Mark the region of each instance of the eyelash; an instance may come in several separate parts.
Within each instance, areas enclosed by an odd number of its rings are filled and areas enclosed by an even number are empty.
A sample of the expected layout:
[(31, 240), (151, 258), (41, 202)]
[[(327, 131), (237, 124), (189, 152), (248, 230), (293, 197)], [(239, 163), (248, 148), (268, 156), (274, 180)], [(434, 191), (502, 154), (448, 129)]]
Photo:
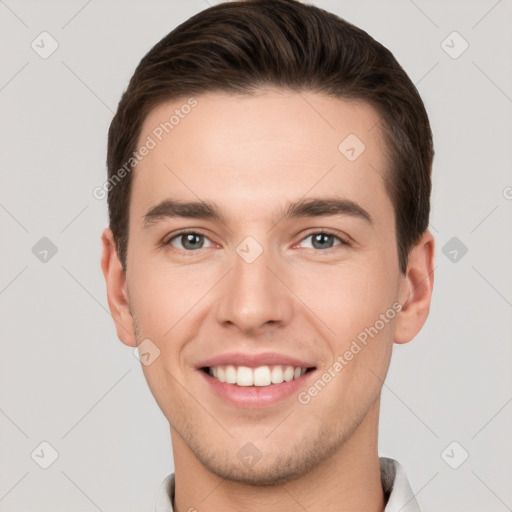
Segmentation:
[[(194, 229), (185, 229), (175, 234), (170, 238), (162, 242), (162, 246), (169, 246), (179, 251), (186, 253), (193, 253), (198, 250), (184, 250), (173, 247), (171, 244), (172, 241), (184, 235), (189, 234), (195, 234), (207, 238), (209, 238), (201, 233)], [(321, 230), (311, 231), (301, 239), (299, 243), (312, 236), (316, 234), (322, 234), (331, 236), (337, 239), (341, 243), (338, 245), (342, 245), (350, 248), (352, 244), (346, 239), (342, 237), (336, 232), (326, 229), (319, 229)], [(316, 251), (321, 252), (326, 252), (330, 250), (335, 248), (337, 246), (333, 246), (324, 250), (316, 249)], [(311, 248), (314, 250), (316, 248)]]

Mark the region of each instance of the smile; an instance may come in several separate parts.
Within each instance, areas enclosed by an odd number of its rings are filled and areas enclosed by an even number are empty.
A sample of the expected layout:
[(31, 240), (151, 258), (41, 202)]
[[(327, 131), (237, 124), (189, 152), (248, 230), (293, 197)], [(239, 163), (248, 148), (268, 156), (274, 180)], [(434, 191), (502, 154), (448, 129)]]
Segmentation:
[(288, 365), (282, 365), (260, 366), (254, 368), (246, 366), (224, 365), (217, 365), (203, 368), (204, 371), (216, 379), (220, 382), (240, 386), (249, 387), (253, 386), (262, 387), (289, 382), (302, 376), (309, 370), (314, 368), (295, 367)]

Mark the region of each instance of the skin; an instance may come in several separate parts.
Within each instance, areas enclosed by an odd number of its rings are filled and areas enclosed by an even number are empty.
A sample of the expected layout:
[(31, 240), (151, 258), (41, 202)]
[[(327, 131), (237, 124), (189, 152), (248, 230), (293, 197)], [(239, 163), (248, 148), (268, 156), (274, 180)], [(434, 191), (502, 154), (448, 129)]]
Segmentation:
[[(385, 504), (380, 478), (377, 444), (380, 395), (394, 343), (407, 343), (419, 332), (428, 315), (433, 283), (434, 238), (427, 230), (410, 253), (406, 274), (399, 271), (393, 208), (382, 181), (387, 165), (378, 114), (365, 103), (331, 98), (319, 93), (270, 89), (251, 96), (210, 93), (196, 97), (198, 105), (138, 164), (133, 176), (126, 274), (121, 268), (110, 228), (104, 230), (102, 262), (110, 308), (121, 342), (132, 347), (149, 338), (161, 354), (143, 370), (152, 393), (170, 424), (176, 479), (175, 510), (224, 511), (292, 511), (302, 507), (309, 511), (383, 511)], [(317, 379), (348, 348), (357, 335), (376, 322), (397, 301), (404, 307), (307, 405), (299, 403), (295, 395), (270, 408), (252, 409), (232, 407), (211, 391), (196, 366), (209, 357), (229, 352), (276, 352), (315, 362)], [(290, 201), (334, 196), (349, 199), (368, 211), (372, 221), (346, 214), (283, 220), (281, 213)], [(144, 214), (167, 198), (217, 203), (225, 220), (166, 217), (144, 227)], [(147, 116), (139, 139), (140, 144), (187, 99), (160, 104)], [(367, 149), (351, 163), (337, 148), (346, 135), (355, 133)], [(264, 250), (250, 265), (235, 250), (250, 235)], [(236, 454), (249, 441), (261, 452), (261, 460), (249, 468)], [(187, 253), (187, 238), (174, 236), (182, 228), (193, 228), (201, 236)], [(312, 235), (325, 229), (336, 233), (322, 245), (315, 245)]]

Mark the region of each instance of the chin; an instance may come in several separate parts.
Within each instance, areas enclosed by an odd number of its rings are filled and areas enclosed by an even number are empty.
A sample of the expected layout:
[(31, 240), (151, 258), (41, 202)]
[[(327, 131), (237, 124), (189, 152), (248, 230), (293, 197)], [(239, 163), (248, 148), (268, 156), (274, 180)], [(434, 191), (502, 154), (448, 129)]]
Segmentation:
[(282, 485), (306, 475), (315, 467), (321, 464), (329, 455), (318, 446), (308, 441), (300, 443), (298, 447), (290, 446), (287, 454), (282, 451), (276, 456), (262, 454), (253, 446), (252, 451), (253, 457), (258, 458), (257, 452), (262, 459), (245, 462), (242, 450), (237, 453), (226, 453), (222, 455), (218, 453), (199, 451), (194, 454), (206, 469), (222, 479), (246, 485), (259, 486)]
[(307, 465), (295, 462), (295, 466), (281, 462), (271, 462), (266, 464), (261, 461), (257, 462), (253, 467), (246, 466), (241, 462), (234, 464), (229, 464), (226, 460), (226, 463), (221, 465), (217, 464), (209, 464), (203, 463), (208, 470), (217, 476), (226, 480), (242, 484), (261, 487), (261, 486), (282, 485), (298, 478), (302, 476), (308, 472)]

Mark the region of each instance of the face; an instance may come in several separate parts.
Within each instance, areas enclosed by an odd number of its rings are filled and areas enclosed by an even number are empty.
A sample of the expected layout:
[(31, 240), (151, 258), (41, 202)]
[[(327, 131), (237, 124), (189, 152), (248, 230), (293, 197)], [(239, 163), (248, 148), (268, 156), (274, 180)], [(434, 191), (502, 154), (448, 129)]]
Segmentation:
[(152, 138), (156, 143), (134, 171), (129, 212), (129, 234), (126, 275), (121, 287), (129, 313), (117, 317), (119, 337), (128, 345), (145, 343), (155, 359), (143, 369), (153, 395), (171, 425), (174, 454), (192, 457), (217, 476), (243, 482), (274, 483), (302, 475), (350, 443), (361, 428), (375, 429), (380, 392), (399, 324), (399, 303), (404, 303), (410, 283), (399, 271), (393, 208), (382, 181), (388, 167), (376, 112), (366, 104), (309, 93), (270, 90), (251, 97), (216, 93), (197, 96), (197, 104), (167, 133), (155, 130), (188, 101), (174, 101), (158, 106), (146, 118), (138, 146)]

